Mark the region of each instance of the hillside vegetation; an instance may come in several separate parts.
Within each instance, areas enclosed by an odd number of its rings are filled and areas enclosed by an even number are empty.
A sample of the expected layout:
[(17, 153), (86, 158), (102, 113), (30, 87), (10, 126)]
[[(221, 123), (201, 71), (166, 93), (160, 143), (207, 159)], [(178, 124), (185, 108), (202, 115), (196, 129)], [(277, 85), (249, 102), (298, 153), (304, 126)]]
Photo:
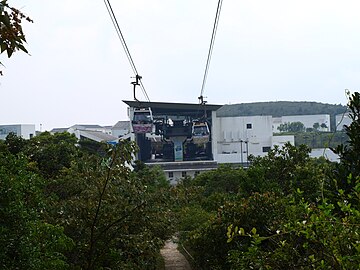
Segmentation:
[(185, 179), (175, 188), (178, 195), (177, 202), (181, 203), (178, 226), (180, 243), (191, 255), (194, 269), (222, 269), (226, 270), (243, 269), (301, 269), (305, 270), (336, 269), (359, 269), (360, 261), (360, 163), (359, 155), (360, 149), (360, 93), (355, 93), (349, 99), (349, 107), (352, 124), (344, 128), (348, 141), (348, 145), (340, 144), (332, 149), (340, 158), (339, 163), (332, 163), (322, 158), (316, 159), (309, 157), (310, 149), (305, 145), (294, 146), (288, 143), (283, 148), (275, 147), (264, 157), (251, 157), (251, 165), (246, 169), (223, 165), (215, 170), (202, 173), (193, 179)]
[[(344, 129), (349, 144), (339, 144), (332, 149), (340, 158), (338, 163), (329, 162), (323, 158), (315, 159), (309, 156), (310, 150), (306, 145), (275, 147), (264, 157), (250, 157), (250, 166), (246, 169), (223, 165), (214, 170), (201, 173), (193, 179), (186, 177), (176, 186), (171, 187), (160, 167), (149, 167), (138, 161), (134, 162), (131, 170), (129, 165), (138, 149), (134, 142), (122, 141), (114, 146), (79, 140), (67, 133), (52, 134), (45, 132), (28, 140), (10, 134), (0, 145), (0, 269), (15, 270), (37, 270), (41, 269), (62, 270), (152, 270), (165, 269), (160, 253), (165, 241), (177, 232), (180, 247), (188, 254), (195, 270), (221, 269), (225, 270), (242, 269), (317, 269), (359, 269), (360, 261), (360, 144), (360, 94), (356, 92), (349, 99), (350, 118), (354, 121)], [(317, 143), (320, 138), (303, 138)]]

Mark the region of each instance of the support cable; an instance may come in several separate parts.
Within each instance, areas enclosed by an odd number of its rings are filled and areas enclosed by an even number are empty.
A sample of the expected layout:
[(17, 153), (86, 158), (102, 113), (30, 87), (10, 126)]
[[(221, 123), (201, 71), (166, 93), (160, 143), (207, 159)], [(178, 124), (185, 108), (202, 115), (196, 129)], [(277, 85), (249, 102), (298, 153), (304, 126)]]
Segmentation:
[[(117, 34), (124, 49), (126, 55), (136, 78), (142, 78), (139, 75), (132, 57), (129, 50), (122, 33), (120, 27), (113, 10), (109, 0), (104, 0), (105, 5), (109, 14)], [(139, 84), (144, 95), (146, 99), (150, 102), (150, 100), (143, 84), (140, 79), (140, 84)]]
[(207, 78), (209, 68), (213, 50), (216, 34), (219, 20), (222, 4), (222, 0), (219, 0), (218, 3), (215, 19), (213, 28), (211, 40), (208, 55), (205, 70), (203, 79), (202, 86), (199, 98), (200, 102), (203, 102), (203, 95)]

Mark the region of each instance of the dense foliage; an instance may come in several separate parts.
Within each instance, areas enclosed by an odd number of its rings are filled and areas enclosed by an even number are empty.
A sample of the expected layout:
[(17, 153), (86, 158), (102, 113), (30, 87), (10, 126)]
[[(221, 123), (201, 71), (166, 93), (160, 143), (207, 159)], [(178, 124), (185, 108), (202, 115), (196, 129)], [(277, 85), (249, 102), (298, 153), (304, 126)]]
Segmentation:
[(165, 241), (172, 233), (172, 215), (170, 209), (171, 198), (170, 186), (161, 170), (157, 168), (150, 168), (138, 163), (135, 170), (131, 172), (130, 163), (136, 148), (132, 142), (123, 141), (115, 147), (101, 144), (77, 143), (76, 137), (67, 133), (51, 134), (46, 132), (29, 140), (24, 140), (11, 134), (0, 145), (0, 251), (0, 269), (158, 269), (160, 260), (159, 252)]
[(331, 163), (322, 158), (314, 159), (309, 157), (309, 148), (303, 145), (295, 147), (289, 144), (281, 148), (273, 148), (266, 157), (253, 158), (250, 168), (245, 170), (228, 166), (220, 166), (217, 170), (201, 174), (192, 181), (188, 180), (176, 187), (178, 194), (187, 194), (187, 199), (182, 201), (182, 206), (178, 214), (180, 218), (179, 228), (181, 241), (185, 248), (192, 255), (195, 269), (359, 269), (360, 265), (360, 151), (360, 93), (355, 93), (350, 97), (348, 105), (353, 123), (345, 129), (348, 140), (348, 144), (341, 144), (332, 150), (340, 156), (340, 163)]
[(298, 146), (304, 144), (308, 146), (312, 149), (317, 148), (328, 148), (330, 147), (335, 148), (339, 145), (341, 144), (346, 145), (348, 140), (348, 138), (347, 134), (343, 131), (338, 131), (336, 132), (312, 132), (298, 133), (294, 134), (295, 138), (295, 145)]
[(279, 125), (278, 130), (281, 132), (289, 132), (294, 133), (303, 132), (305, 131), (305, 127), (303, 123), (301, 122), (291, 122), (287, 123), (284, 123)]
[(246, 169), (223, 165), (216, 170), (202, 173), (194, 179), (186, 177), (175, 187), (170, 186), (160, 168), (146, 166), (140, 162), (130, 165), (136, 146), (129, 141), (121, 141), (116, 147), (87, 141), (78, 141), (74, 136), (67, 133), (52, 134), (45, 132), (27, 141), (11, 134), (4, 141), (0, 141), (0, 251), (0, 269), (161, 269), (159, 251), (165, 242), (177, 229), (181, 245), (191, 256), (195, 269), (358, 269), (360, 265), (360, 202), (360, 97), (359, 93), (354, 93), (349, 100), (350, 116), (354, 122), (345, 129), (348, 142), (332, 149), (340, 156), (340, 163), (331, 163), (322, 158), (314, 159), (309, 157), (310, 150), (306, 145), (295, 146), (288, 144), (281, 148), (275, 147), (264, 157), (251, 157), (251, 166)]

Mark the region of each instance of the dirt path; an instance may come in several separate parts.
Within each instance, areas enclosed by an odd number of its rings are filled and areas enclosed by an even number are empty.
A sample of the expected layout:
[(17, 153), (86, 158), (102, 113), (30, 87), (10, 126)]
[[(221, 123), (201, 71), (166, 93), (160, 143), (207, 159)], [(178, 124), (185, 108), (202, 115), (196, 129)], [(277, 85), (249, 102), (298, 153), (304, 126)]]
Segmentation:
[(167, 241), (166, 242), (164, 247), (161, 251), (161, 255), (163, 256), (165, 263), (165, 270), (191, 270), (190, 264), (189, 263), (185, 257), (177, 250), (177, 245), (176, 240), (174, 243), (174, 239), (172, 239)]

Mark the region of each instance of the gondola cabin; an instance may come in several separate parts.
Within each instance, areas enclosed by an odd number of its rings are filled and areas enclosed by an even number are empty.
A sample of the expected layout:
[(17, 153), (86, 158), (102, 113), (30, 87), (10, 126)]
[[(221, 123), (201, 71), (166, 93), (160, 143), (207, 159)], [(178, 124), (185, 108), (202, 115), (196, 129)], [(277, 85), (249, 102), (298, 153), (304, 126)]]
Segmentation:
[(132, 122), (133, 132), (136, 133), (151, 133), (153, 129), (153, 118), (152, 113), (150, 108), (134, 108), (134, 110)]
[(192, 129), (192, 142), (195, 144), (204, 144), (208, 142), (209, 141), (210, 133), (207, 123), (205, 122), (195, 121), (197, 122), (193, 122)]

